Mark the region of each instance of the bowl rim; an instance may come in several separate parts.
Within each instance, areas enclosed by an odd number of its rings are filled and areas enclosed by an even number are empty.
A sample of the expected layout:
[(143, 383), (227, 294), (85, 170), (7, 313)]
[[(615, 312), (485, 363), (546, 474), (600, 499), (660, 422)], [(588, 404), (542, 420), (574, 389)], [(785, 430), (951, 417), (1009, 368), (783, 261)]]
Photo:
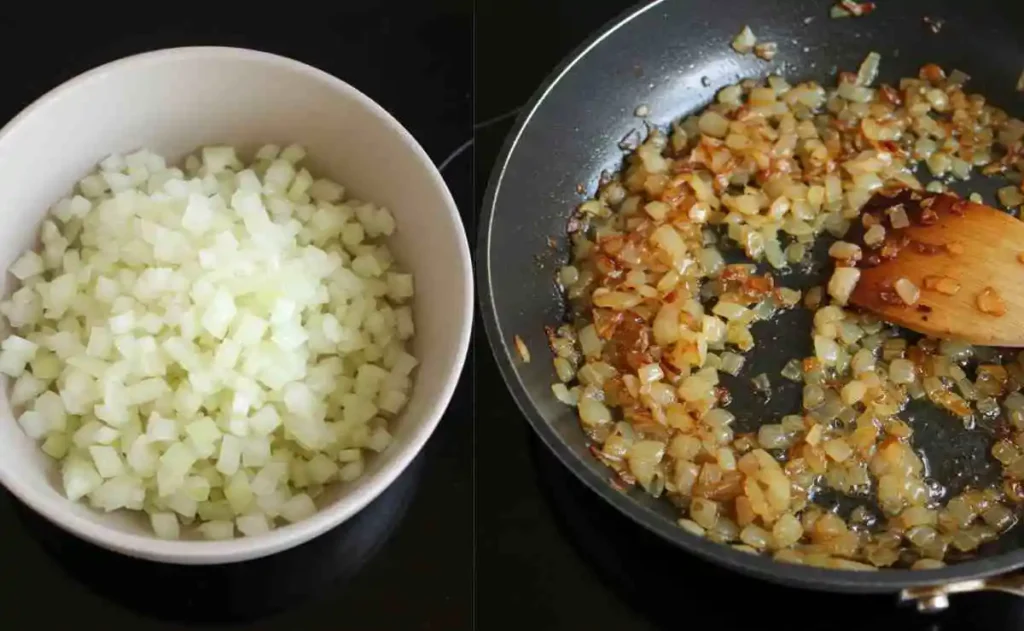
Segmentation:
[(16, 474), (0, 464), (0, 483), (21, 502), (60, 528), (89, 542), (126, 555), (151, 561), (193, 565), (233, 563), (267, 556), (304, 543), (349, 519), (372, 501), (400, 475), (420, 452), (436, 428), (449, 404), (465, 365), (471, 338), (474, 302), (472, 258), (457, 206), (438, 168), (412, 134), (382, 106), (345, 81), (323, 70), (288, 57), (254, 49), (223, 46), (187, 46), (153, 50), (116, 59), (81, 73), (56, 86), (26, 106), (0, 129), (0, 145), (24, 120), (43, 107), (64, 97), (77, 88), (115, 72), (137, 67), (191, 59), (235, 59), (253, 61), (307, 76), (341, 93), (378, 118), (396, 134), (427, 171), (457, 232), (458, 256), (462, 268), (459, 280), (466, 289), (462, 303), (450, 306), (461, 325), (456, 360), (438, 393), (428, 405), (422, 421), (406, 441), (397, 446), (392, 465), (367, 476), (360, 486), (310, 517), (295, 523), (286, 524), (263, 534), (220, 541), (192, 540), (165, 540), (152, 536), (121, 532), (91, 521), (69, 510), (69, 501), (58, 493), (51, 497), (37, 493)]

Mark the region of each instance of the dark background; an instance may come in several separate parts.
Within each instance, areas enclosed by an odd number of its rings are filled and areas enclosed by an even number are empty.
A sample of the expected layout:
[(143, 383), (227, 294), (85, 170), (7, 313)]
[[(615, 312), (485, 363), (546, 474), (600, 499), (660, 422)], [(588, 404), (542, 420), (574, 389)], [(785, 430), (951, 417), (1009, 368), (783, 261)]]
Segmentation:
[[(670, 547), (603, 503), (564, 468), (536, 439), (505, 388), (482, 330), (478, 325), (475, 370), (477, 397), (477, 617), (480, 630), (528, 629), (766, 629), (778, 623), (808, 631), (926, 630), (930, 631), (1024, 629), (1024, 602), (1002, 594), (954, 596), (950, 611), (936, 616), (918, 615), (912, 608), (896, 604), (896, 595), (852, 596), (792, 590), (726, 572)], [(482, 203), (491, 168), (513, 123), (505, 114), (526, 103), (557, 64), (592, 33), (634, 4), (626, 0), (520, 0), (516, 2), (478, 1), (476, 11), (476, 58), (475, 105), (478, 124), (476, 148), (476, 201)], [(833, 3), (822, 0), (823, 13)]]
[[(22, 508), (8, 495), (0, 491), (0, 628), (13, 631), (83, 627), (136, 631), (165, 630), (234, 623), (232, 628), (262, 630), (459, 630), (471, 628), (472, 584), (472, 373), (468, 363), (455, 399), (423, 454), (393, 487), (351, 521), (308, 545), (261, 562), (220, 568), (181, 568), (131, 561), (77, 541)], [(43, 93), (84, 70), (135, 52), (184, 45), (226, 45), (263, 49), (315, 65), (353, 84), (396, 116), (439, 164), (472, 136), (472, 9), (470, 0), (449, 0), (428, 3), (377, 0), (369, 3), (331, 3), (332, 8), (281, 4), (274, 13), (254, 6), (214, 9), (209, 5), (141, 8), (123, 15), (94, 4), (41, 21), (0, 18), (0, 65), (4, 78), (0, 98), (0, 120), (5, 121)], [(447, 164), (445, 177), (472, 233), (472, 154), (466, 151)]]

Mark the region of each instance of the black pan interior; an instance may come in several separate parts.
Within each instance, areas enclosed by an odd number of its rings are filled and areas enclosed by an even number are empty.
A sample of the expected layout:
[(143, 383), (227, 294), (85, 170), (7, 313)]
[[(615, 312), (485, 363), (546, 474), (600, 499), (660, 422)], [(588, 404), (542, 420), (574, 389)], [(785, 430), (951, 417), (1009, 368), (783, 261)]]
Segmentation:
[[(720, 88), (745, 77), (763, 77), (780, 72), (791, 81), (814, 79), (828, 86), (838, 69), (855, 71), (868, 51), (882, 54), (881, 81), (894, 82), (930, 62), (971, 75), (968, 87), (1018, 117), (1024, 116), (1024, 95), (1014, 90), (1024, 66), (1024, 4), (1016, 1), (906, 0), (882, 2), (874, 14), (861, 18), (829, 19), (829, 1), (770, 2), (755, 0), (665, 0), (632, 10), (582, 46), (541, 87), (513, 130), (492, 175), (482, 215), (478, 268), (485, 323), (497, 360), (517, 402), (542, 439), (569, 468), (603, 497), (648, 528), (690, 551), (748, 573), (802, 586), (849, 591), (880, 591), (999, 573), (1024, 564), (1021, 528), (1008, 534), (974, 560), (931, 572), (891, 570), (865, 574), (822, 570), (779, 564), (689, 536), (675, 526), (675, 509), (634, 491), (623, 493), (613, 488), (609, 472), (592, 458), (571, 410), (555, 401), (549, 388), (554, 379), (543, 328), (562, 319), (564, 307), (553, 283), (553, 274), (567, 259), (565, 228), (571, 209), (585, 197), (576, 188), (592, 192), (602, 171), (616, 169), (621, 162), (620, 141), (646, 125), (634, 112), (640, 104), (650, 109), (646, 122), (662, 126), (707, 104)], [(740, 425), (750, 427), (798, 409), (799, 385), (785, 385), (778, 372), (789, 358), (809, 355), (809, 313), (800, 309), (754, 330), (758, 345), (740, 377), (729, 384)], [(912, 413), (916, 444), (924, 450), (933, 477), (955, 490), (994, 473), (987, 455), (991, 438), (979, 432), (965, 432), (957, 421), (926, 404)], [(762, 41), (777, 41), (780, 53), (771, 63), (733, 53), (728, 43), (746, 23)], [(821, 267), (795, 272), (784, 279), (785, 285), (805, 289), (822, 277)], [(753, 393), (748, 379), (762, 371), (771, 376), (775, 392), (767, 401)], [(981, 192), (989, 203), (999, 183), (977, 177), (958, 190)], [(522, 337), (534, 360), (523, 364), (513, 346), (513, 335)], [(943, 23), (936, 34), (924, 20)]]

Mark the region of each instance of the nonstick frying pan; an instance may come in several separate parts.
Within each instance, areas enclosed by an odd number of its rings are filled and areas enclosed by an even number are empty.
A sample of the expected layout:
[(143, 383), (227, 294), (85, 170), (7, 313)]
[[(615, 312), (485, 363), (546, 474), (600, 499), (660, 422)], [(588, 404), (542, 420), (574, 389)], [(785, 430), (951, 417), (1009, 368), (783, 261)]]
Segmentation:
[[(573, 410), (555, 400), (549, 387), (555, 379), (543, 327), (563, 320), (565, 307), (554, 284), (554, 271), (568, 259), (566, 225), (574, 207), (593, 191), (603, 171), (618, 169), (623, 157), (620, 140), (643, 130), (647, 122), (661, 127), (706, 105), (720, 88), (747, 77), (765, 77), (779, 70), (792, 81), (810, 79), (831, 85), (838, 70), (855, 70), (868, 52), (882, 54), (881, 81), (893, 82), (930, 62), (971, 75), (968, 87), (1018, 117), (1024, 116), (1024, 95), (1014, 89), (1024, 65), (1024, 4), (1016, 1), (882, 0), (874, 14), (858, 18), (830, 19), (828, 0), (773, 2), (757, 0), (662, 0), (630, 10), (584, 43), (549, 76), (523, 111), (494, 167), (482, 213), (478, 270), (485, 327), (504, 379), (524, 414), (548, 448), (591, 489), (641, 525), (687, 551), (737, 571), (797, 587), (846, 592), (900, 592), (924, 609), (945, 607), (947, 594), (984, 589), (1024, 592), (1024, 575), (1012, 572), (1024, 566), (1024, 533), (1017, 527), (979, 551), (978, 558), (935, 570), (837, 571), (780, 563), (693, 536), (676, 526), (677, 510), (667, 502), (613, 485), (613, 473), (592, 457)], [(810, 313), (801, 308), (771, 322), (755, 325), (757, 343), (740, 378), (729, 384), (738, 426), (745, 429), (799, 409), (799, 387), (776, 376), (788, 358), (810, 356)], [(992, 437), (984, 432), (963, 430), (962, 424), (927, 404), (910, 412), (916, 441), (930, 467), (930, 475), (954, 491), (999, 474), (988, 455)], [(748, 23), (761, 41), (777, 41), (780, 52), (771, 63), (732, 52), (728, 43)], [(762, 372), (774, 376), (772, 398), (757, 397), (749, 385), (751, 376)], [(822, 267), (787, 279), (787, 285), (805, 289), (825, 277)], [(975, 176), (968, 190), (981, 192), (990, 203), (996, 183)], [(524, 363), (514, 347), (514, 335), (522, 338), (534, 359)], [(646, 122), (635, 115), (640, 104), (649, 110)]]

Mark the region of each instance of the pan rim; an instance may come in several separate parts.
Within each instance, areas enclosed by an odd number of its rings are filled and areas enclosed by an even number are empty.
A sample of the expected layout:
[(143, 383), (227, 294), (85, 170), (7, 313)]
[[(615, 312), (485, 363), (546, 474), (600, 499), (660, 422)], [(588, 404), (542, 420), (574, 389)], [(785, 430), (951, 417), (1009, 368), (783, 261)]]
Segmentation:
[(821, 591), (856, 593), (883, 593), (984, 578), (1004, 574), (1024, 566), (1024, 548), (931, 570), (906, 570), (882, 569), (873, 573), (828, 569), (782, 563), (760, 555), (753, 555), (690, 534), (615, 489), (560, 439), (532, 404), (519, 376), (497, 312), (491, 280), (491, 229), (504, 178), (511, 159), (525, 129), (548, 96), (565, 76), (595, 48), (629, 23), (668, 0), (654, 0), (634, 5), (600, 27), (560, 61), (533, 93), (506, 137), (490, 173), (479, 216), (476, 274), (481, 311), (486, 337), (504, 382), (520, 411), (546, 448), (583, 484), (626, 517), (671, 545), (697, 557), (733, 571), (788, 586)]

